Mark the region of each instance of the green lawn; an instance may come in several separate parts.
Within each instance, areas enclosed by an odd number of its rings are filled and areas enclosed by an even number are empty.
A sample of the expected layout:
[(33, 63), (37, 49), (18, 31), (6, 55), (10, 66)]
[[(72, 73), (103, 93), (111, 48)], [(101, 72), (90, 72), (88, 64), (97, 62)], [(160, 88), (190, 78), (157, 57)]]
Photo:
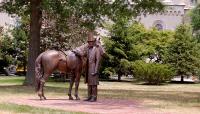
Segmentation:
[[(129, 99), (141, 102), (143, 105), (152, 109), (165, 111), (168, 112), (175, 112), (179, 113), (182, 112), (184, 114), (190, 113), (193, 114), (200, 114), (200, 84), (167, 84), (159, 86), (142, 85), (138, 83), (134, 82), (100, 82), (99, 89), (99, 98), (103, 98), (103, 99), (107, 98), (112, 99)], [(16, 104), (4, 104), (4, 102), (1, 102), (1, 99), (4, 99), (6, 95), (6, 97), (20, 97), (18, 98), (25, 96), (33, 95), (37, 96), (35, 92), (34, 93), (34, 88), (30, 87), (22, 86), (23, 81), (25, 77), (0, 77), (0, 110), (3, 110), (8, 111), (7, 106), (3, 106), (6, 105), (14, 105)], [(67, 83), (60, 82), (47, 82), (45, 90), (45, 93), (47, 97), (59, 97), (68, 98), (67, 96), (67, 92), (69, 85), (68, 81)], [(80, 88), (79, 90), (81, 98), (85, 97), (87, 93), (87, 87), (82, 81), (80, 84)], [(44, 109), (40, 109), (43, 110), (52, 112), (57, 110)], [(14, 111), (19, 112), (18, 108), (14, 108), (11, 110)], [(25, 113), (34, 113), (36, 112), (27, 110), (29, 111)], [(27, 107), (25, 106), (21, 106), (17, 105), (15, 106), (18, 107)], [(35, 109), (36, 107), (32, 108)]]
[(8, 76), (0, 76), (0, 85), (21, 85), (24, 79), (24, 77), (20, 77)]
[(61, 110), (57, 110), (46, 108), (41, 108), (35, 107), (24, 105), (20, 105), (9, 103), (1, 103), (0, 106), (0, 110), (12, 112), (10, 113), (24, 113), (39, 114), (85, 114), (87, 113), (77, 112), (68, 112)]

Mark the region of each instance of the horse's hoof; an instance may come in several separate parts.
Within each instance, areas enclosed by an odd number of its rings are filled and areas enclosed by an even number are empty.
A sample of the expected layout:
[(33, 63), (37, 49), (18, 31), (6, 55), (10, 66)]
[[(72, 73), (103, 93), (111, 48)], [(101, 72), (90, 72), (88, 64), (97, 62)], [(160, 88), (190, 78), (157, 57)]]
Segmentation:
[(46, 100), (48, 99), (44, 96), (43, 95), (44, 100)]
[(40, 96), (40, 101), (42, 101), (43, 100)]
[(69, 97), (69, 100), (74, 100), (73, 97)]
[(79, 96), (75, 94), (76, 100), (80, 100)]
[(41, 95), (38, 94), (38, 95), (40, 99), (40, 101), (43, 100)]
[(80, 98), (78, 97), (76, 97), (76, 100), (80, 100)]

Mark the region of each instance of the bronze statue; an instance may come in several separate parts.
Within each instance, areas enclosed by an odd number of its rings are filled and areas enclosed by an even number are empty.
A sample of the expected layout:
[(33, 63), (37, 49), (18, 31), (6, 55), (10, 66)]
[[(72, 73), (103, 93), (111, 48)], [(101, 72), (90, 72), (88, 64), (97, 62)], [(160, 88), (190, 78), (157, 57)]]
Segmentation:
[[(58, 70), (64, 73), (68, 73), (70, 72), (73, 74), (70, 81), (70, 85), (69, 89), (68, 94), (70, 100), (73, 100), (71, 93), (74, 82), (75, 80), (75, 94), (76, 100), (80, 100), (78, 93), (78, 89), (81, 75), (82, 70), (86, 68), (87, 64), (86, 65), (87, 61), (88, 43), (85, 44), (71, 51), (64, 51), (48, 50), (40, 54), (37, 58), (35, 62), (35, 73), (36, 89), (37, 93), (38, 91), (38, 95), (42, 101), (43, 98), (45, 101), (46, 97), (44, 95), (44, 90), (43, 90), (45, 82), (52, 73), (54, 70)], [(101, 54), (97, 56), (101, 56), (104, 54), (104, 50), (101, 44), (100, 39), (99, 40), (95, 40), (97, 41), (93, 44), (96, 46), (95, 51), (98, 51), (96, 52)]]
[[(81, 75), (82, 69), (85, 68), (86, 64), (87, 50), (88, 44), (85, 44), (81, 46), (72, 51), (64, 51), (66, 52), (53, 50), (48, 50), (40, 54), (37, 58), (35, 62), (35, 71), (36, 89), (37, 93), (38, 91), (38, 95), (42, 101), (43, 98), (45, 101), (46, 97), (44, 95), (44, 91), (43, 89), (45, 82), (52, 73), (53, 71), (57, 69), (58, 70), (65, 73), (70, 72), (73, 74), (70, 81), (70, 85), (69, 89), (68, 94), (70, 100), (73, 100), (71, 93), (74, 82), (75, 80), (75, 94), (76, 100), (80, 100), (78, 93), (78, 89)], [(99, 45), (99, 51), (102, 52), (103, 50), (101, 45), (100, 42), (96, 42), (96, 45)]]
[[(75, 80), (75, 96), (78, 101), (80, 99), (78, 95), (78, 89), (80, 77), (80, 74), (82, 70), (82, 62), (80, 57), (75, 55), (76, 54), (70, 51), (65, 52), (53, 50), (48, 50), (44, 52), (40, 54), (36, 60), (35, 65), (35, 70), (36, 88), (37, 93), (38, 91), (38, 96), (39, 96), (41, 100), (42, 98), (46, 99), (46, 97), (44, 95), (43, 87), (45, 82), (52, 73), (53, 71), (57, 69), (58, 70), (65, 73), (68, 72), (72, 72), (73, 74), (73, 75), (70, 81), (70, 85), (68, 95), (70, 100), (73, 100), (73, 98), (71, 94), (72, 87)], [(81, 49), (84, 55), (84, 51), (87, 46), (88, 45), (84, 45), (80, 47), (79, 48), (80, 51)]]
[(97, 99), (97, 94), (98, 90), (97, 89), (97, 85), (99, 85), (99, 75), (98, 71), (101, 58), (104, 53), (105, 53), (103, 49), (100, 45), (96, 45), (95, 42), (96, 40), (96, 42), (100, 42), (100, 40), (94, 38), (93, 32), (89, 32), (88, 36), (88, 40), (87, 57), (87, 67), (86, 74), (87, 72), (86, 77), (86, 82), (88, 86), (88, 98), (84, 100), (86, 101), (95, 102)]

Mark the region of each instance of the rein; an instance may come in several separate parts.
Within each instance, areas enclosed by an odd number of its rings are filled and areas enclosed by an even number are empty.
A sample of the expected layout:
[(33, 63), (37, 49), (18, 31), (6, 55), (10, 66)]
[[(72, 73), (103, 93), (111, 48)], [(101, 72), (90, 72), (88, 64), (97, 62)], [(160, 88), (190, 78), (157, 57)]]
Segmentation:
[(65, 55), (66, 59), (68, 55), (62, 50), (59, 51), (61, 52)]

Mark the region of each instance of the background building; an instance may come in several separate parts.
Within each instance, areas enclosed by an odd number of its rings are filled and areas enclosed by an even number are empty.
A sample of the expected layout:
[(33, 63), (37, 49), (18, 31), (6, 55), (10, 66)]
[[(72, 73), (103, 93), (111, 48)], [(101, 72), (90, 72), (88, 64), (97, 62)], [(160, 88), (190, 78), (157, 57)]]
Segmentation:
[[(15, 25), (16, 21), (16, 19), (12, 17), (12, 16), (5, 12), (0, 12), (0, 27), (2, 27), (6, 30), (7, 29), (11, 26)], [(0, 0), (0, 5), (3, 1), (4, 0)]]
[(146, 28), (150, 28), (155, 27), (159, 29), (160, 30), (175, 30), (177, 26), (183, 23), (188, 23), (189, 21), (190, 20), (188, 15), (187, 15), (189, 10), (195, 7), (199, 1), (197, 0), (162, 0), (162, 2), (166, 5), (166, 9), (162, 13), (148, 14), (144, 14), (138, 17), (138, 19)]

